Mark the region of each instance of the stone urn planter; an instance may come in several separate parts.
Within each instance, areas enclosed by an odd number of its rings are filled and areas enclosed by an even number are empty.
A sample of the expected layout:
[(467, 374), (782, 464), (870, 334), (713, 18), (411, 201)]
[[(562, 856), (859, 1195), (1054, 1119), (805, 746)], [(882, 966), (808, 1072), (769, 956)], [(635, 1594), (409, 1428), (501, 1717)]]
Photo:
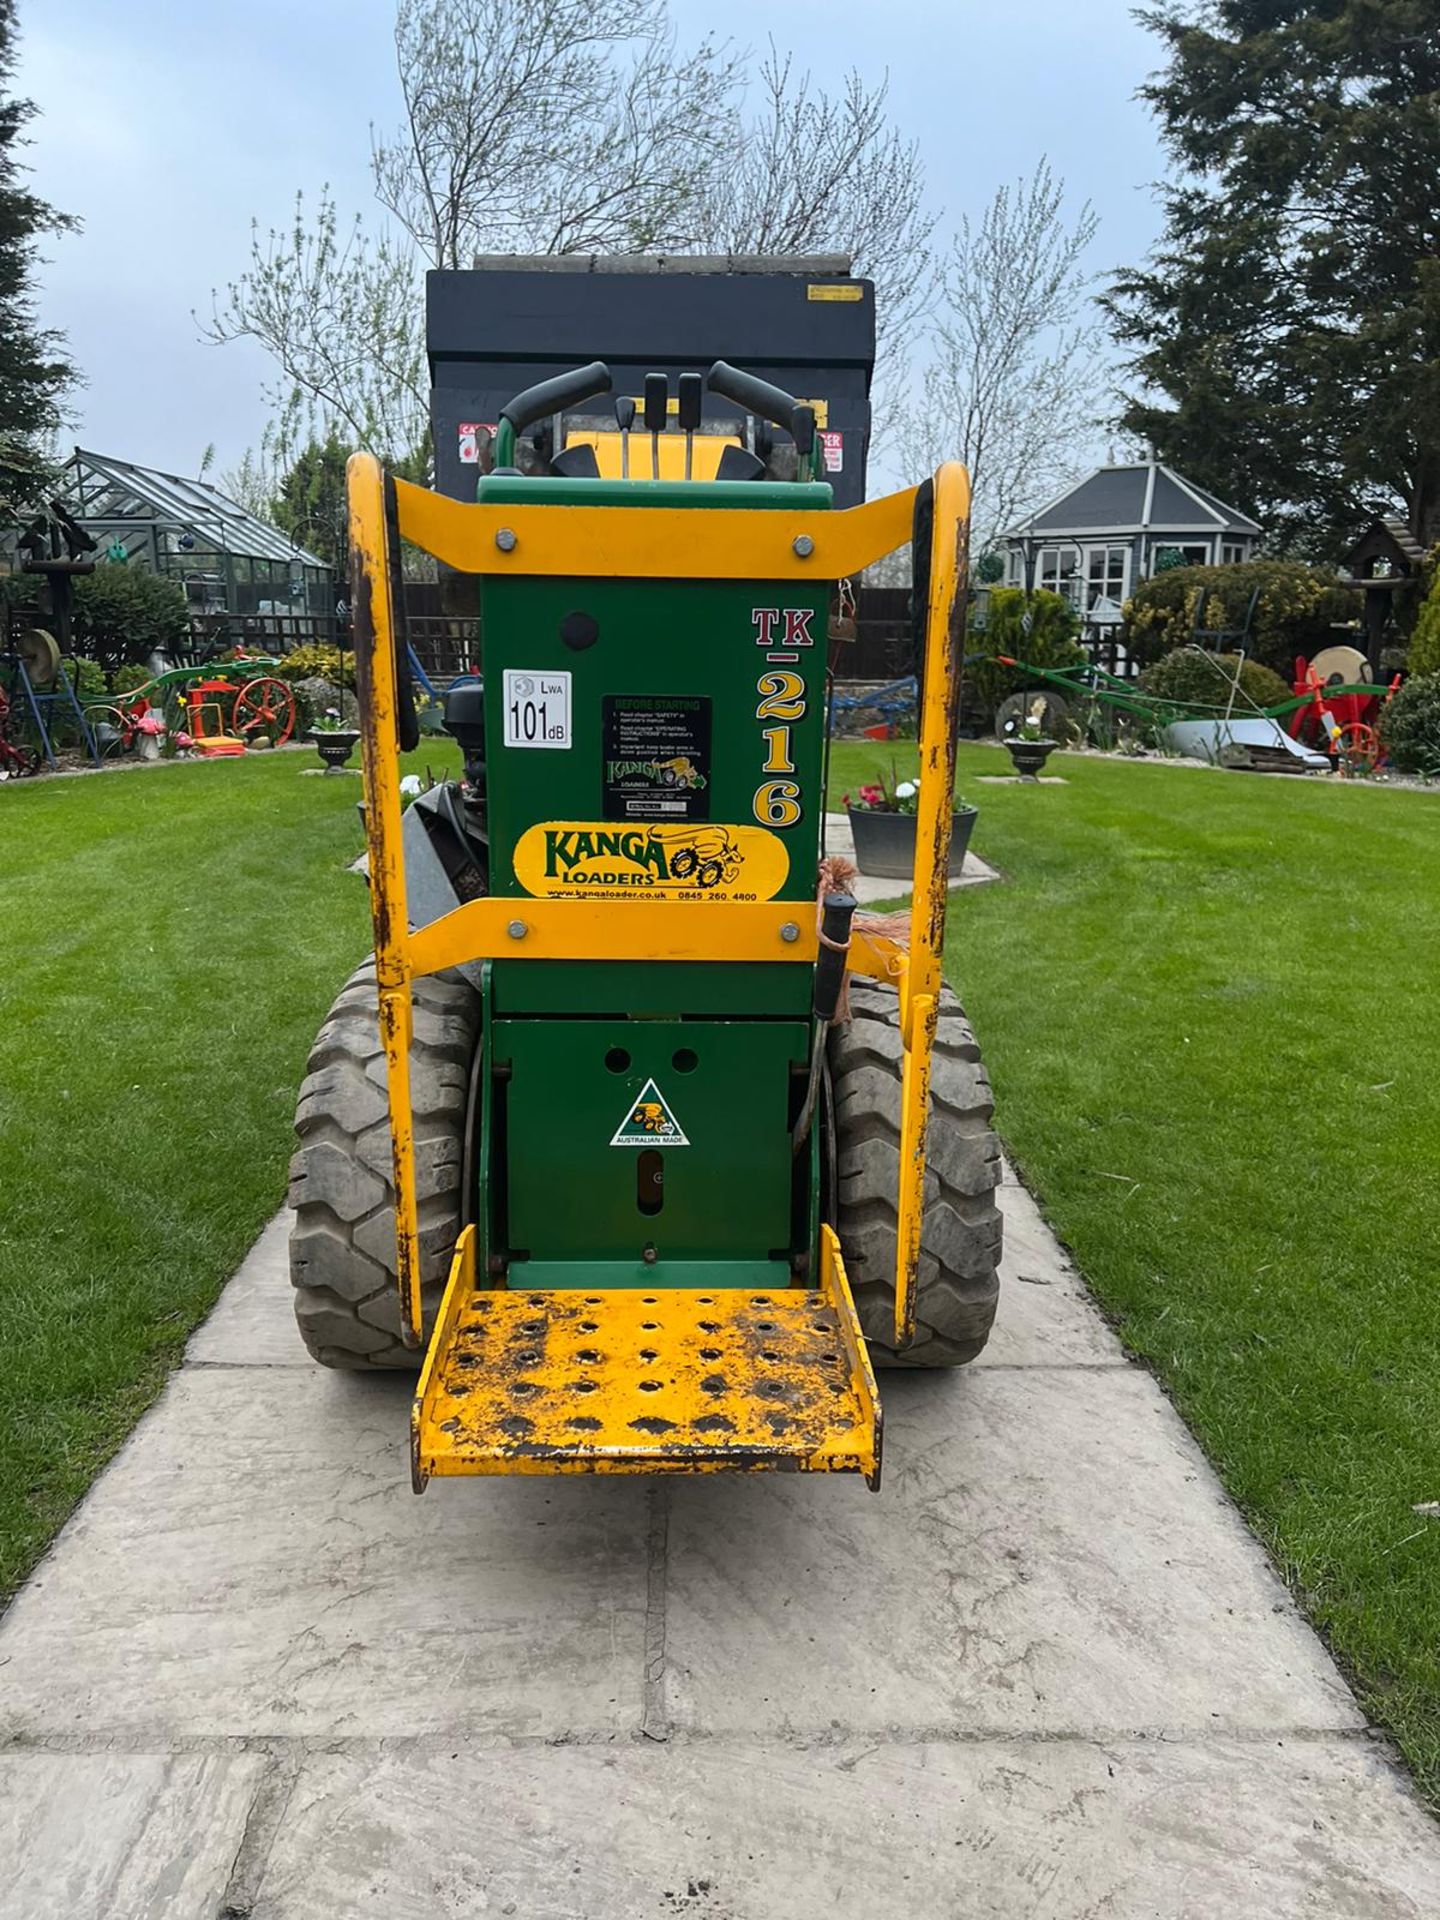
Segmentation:
[(358, 730), (342, 728), (328, 731), (312, 730), (308, 736), (315, 745), (327, 773), (338, 773), (344, 770), (360, 738)]
[(1020, 738), (1007, 738), (1004, 742), (1016, 773), (1022, 779), (1038, 780), (1051, 753), (1061, 744), (1052, 739), (1031, 740)]
[[(861, 873), (871, 877), (914, 880), (917, 816), (898, 812), (851, 808), (847, 810), (854, 841), (856, 863)], [(978, 809), (964, 805), (953, 814), (949, 855), (948, 878), (960, 877)]]

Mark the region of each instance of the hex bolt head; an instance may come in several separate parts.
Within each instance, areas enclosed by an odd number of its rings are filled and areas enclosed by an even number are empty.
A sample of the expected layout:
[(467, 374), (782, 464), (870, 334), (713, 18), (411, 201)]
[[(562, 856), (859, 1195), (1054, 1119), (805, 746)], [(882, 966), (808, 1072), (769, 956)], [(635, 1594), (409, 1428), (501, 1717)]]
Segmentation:
[(647, 1242), (642, 1250), (642, 1261), (648, 1265), (654, 1265), (658, 1260), (658, 1252), (654, 1244)]
[(517, 544), (517, 537), (514, 531), (507, 527), (502, 527), (495, 533), (495, 546), (503, 552), (510, 552), (514, 550)]
[(528, 925), (522, 920), (517, 919), (508, 923), (507, 930), (509, 937), (515, 940), (522, 940), (528, 934)]
[(802, 533), (793, 540), (793, 550), (798, 557), (805, 558), (810, 557), (814, 550), (814, 542), (811, 536)]
[(800, 929), (798, 924), (792, 921), (783, 923), (780, 928), (780, 937), (787, 943), (794, 943), (800, 938)]

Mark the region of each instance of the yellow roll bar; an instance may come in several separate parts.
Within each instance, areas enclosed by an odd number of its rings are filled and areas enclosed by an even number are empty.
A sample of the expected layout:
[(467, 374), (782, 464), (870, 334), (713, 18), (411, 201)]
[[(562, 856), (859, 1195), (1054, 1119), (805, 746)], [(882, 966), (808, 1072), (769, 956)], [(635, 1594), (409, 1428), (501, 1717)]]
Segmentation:
[[(466, 573), (612, 577), (834, 580), (858, 571), (911, 538), (919, 489), (910, 489), (841, 513), (674, 509), (466, 505), (385, 476), (375, 456), (357, 452), (348, 463), (351, 592), (381, 1038), (388, 1061), (401, 1326), (407, 1345), (421, 1343), (422, 1312), (409, 1062), (412, 978), (484, 957), (814, 962), (818, 947), (813, 919), (788, 902), (710, 904), (628, 901), (621, 912), (581, 900), (479, 900), (411, 933), (407, 919), (399, 787), (394, 560), (401, 537)], [(947, 462), (929, 483), (929, 555), (923, 674), (919, 702), (921, 771), (909, 949), (857, 931), (850, 966), (898, 986), (904, 1047), (895, 1316), (896, 1347), (912, 1341), (923, 1207), (930, 1064), (939, 1006), (964, 628), (970, 491), (964, 467)]]

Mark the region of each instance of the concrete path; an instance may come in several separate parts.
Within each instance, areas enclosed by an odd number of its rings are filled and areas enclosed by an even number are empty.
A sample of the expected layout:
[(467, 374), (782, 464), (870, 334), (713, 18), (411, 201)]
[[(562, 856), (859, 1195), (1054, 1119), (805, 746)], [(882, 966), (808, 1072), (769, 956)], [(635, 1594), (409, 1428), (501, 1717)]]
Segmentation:
[(256, 1920), (443, 1920), (480, 1914), (546, 1920), (940, 1920), (941, 1916), (1417, 1920), (1440, 1914), (1440, 1834), (1365, 1728), (1354, 1702), (1150, 1377), (1126, 1362), (1021, 1188), (1007, 1185), (1008, 1277), (1000, 1328), (984, 1361), (959, 1377), (881, 1376), (887, 1416), (885, 1488), (791, 1477), (660, 1483), (573, 1479), (437, 1483), (417, 1501), (406, 1475), (406, 1382), (327, 1375), (307, 1363), (291, 1329), (282, 1219), (269, 1226), (159, 1403), (100, 1482), (0, 1627), (0, 1916), (13, 1920), (141, 1920), (253, 1915)]

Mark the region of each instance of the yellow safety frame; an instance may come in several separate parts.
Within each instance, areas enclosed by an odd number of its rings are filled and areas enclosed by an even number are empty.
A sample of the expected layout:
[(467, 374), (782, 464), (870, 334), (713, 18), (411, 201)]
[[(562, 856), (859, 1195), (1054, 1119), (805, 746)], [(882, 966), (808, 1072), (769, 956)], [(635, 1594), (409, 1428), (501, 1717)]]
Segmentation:
[[(919, 489), (909, 489), (843, 512), (465, 504), (385, 476), (375, 456), (357, 452), (347, 464), (351, 587), (380, 1028), (388, 1065), (402, 1337), (409, 1346), (420, 1344), (422, 1321), (413, 1128), (409, 1073), (412, 978), (484, 958), (814, 962), (818, 948), (814, 922), (791, 902), (712, 904), (635, 901), (620, 911), (594, 902), (508, 899), (471, 901), (412, 934), (408, 926), (403, 866), (395, 658), (398, 632), (392, 559), (402, 538), (466, 573), (691, 579), (840, 580), (911, 539)], [(947, 462), (930, 481), (930, 546), (919, 739), (921, 766), (916, 865), (908, 947), (857, 931), (849, 967), (898, 987), (904, 1048), (895, 1339), (902, 1348), (912, 1340), (923, 1206), (930, 1063), (939, 1005), (964, 627), (970, 488), (964, 467)]]

